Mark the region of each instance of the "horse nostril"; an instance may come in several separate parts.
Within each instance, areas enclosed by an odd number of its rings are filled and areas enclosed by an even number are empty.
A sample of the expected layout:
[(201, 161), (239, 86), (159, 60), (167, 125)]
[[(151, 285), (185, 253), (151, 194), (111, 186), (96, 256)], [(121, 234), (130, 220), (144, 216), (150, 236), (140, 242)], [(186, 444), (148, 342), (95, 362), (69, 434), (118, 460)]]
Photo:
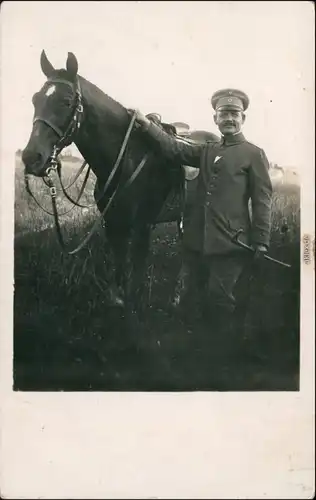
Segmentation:
[(41, 159), (41, 154), (37, 152), (34, 151), (24, 150), (22, 154), (22, 160), (25, 165), (26, 169), (31, 168), (37, 164)]

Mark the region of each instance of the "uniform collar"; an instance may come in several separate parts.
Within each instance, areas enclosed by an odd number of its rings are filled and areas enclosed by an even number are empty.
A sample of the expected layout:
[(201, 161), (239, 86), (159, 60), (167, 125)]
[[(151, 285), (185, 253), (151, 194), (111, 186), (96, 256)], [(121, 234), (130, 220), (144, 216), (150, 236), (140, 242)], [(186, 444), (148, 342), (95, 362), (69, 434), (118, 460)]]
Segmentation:
[(221, 138), (220, 144), (223, 145), (232, 145), (241, 143), (245, 141), (245, 139), (244, 135), (240, 132), (234, 135), (230, 135), (225, 137), (223, 135)]

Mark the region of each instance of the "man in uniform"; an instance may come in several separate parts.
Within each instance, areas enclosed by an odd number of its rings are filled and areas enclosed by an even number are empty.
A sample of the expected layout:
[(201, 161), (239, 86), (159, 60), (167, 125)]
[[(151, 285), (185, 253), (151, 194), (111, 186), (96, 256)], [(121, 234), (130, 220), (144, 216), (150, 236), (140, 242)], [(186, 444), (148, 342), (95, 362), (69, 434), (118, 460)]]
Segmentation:
[[(206, 311), (217, 331), (226, 331), (229, 327), (235, 307), (234, 287), (244, 268), (249, 261), (249, 254), (237, 245), (233, 238), (239, 230), (243, 230), (240, 240), (253, 247), (255, 258), (259, 258), (268, 250), (270, 237), (272, 188), (268, 171), (269, 165), (264, 151), (246, 140), (241, 130), (245, 120), (245, 112), (249, 104), (248, 96), (242, 91), (234, 89), (224, 89), (214, 93), (211, 102), (215, 111), (214, 120), (221, 134), (221, 142), (208, 142), (204, 144), (186, 144), (169, 135), (150, 121), (138, 110), (136, 120), (141, 127), (149, 145), (162, 153), (170, 159), (182, 164), (200, 168), (195, 203), (183, 236), (184, 254), (184, 272), (182, 276), (182, 286), (178, 287), (174, 302), (175, 306), (181, 305), (188, 295), (189, 290), (194, 286)], [(251, 214), (248, 208), (251, 199)]]

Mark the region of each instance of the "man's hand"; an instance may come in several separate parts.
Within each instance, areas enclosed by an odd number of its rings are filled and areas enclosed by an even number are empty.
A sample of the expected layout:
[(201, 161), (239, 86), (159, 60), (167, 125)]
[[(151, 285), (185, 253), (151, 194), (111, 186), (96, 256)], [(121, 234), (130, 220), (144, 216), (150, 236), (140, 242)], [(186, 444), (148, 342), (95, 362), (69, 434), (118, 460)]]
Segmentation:
[(133, 110), (130, 109), (129, 112), (131, 114), (136, 113), (136, 123), (138, 124), (144, 129), (148, 128), (151, 122), (150, 121), (142, 112), (137, 109)]
[(254, 251), (253, 257), (255, 261), (260, 261), (265, 257), (263, 256), (267, 253), (268, 249), (265, 245), (259, 244), (253, 244), (252, 247)]

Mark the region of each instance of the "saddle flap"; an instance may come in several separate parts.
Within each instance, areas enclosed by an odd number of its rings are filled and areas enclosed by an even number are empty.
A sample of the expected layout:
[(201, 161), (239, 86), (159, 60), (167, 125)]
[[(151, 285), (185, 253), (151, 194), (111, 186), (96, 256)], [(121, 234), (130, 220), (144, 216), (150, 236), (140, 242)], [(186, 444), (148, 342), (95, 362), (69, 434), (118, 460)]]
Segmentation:
[(184, 175), (186, 180), (189, 181), (196, 179), (199, 174), (199, 168), (194, 167), (186, 165), (182, 165), (183, 171), (184, 171)]

